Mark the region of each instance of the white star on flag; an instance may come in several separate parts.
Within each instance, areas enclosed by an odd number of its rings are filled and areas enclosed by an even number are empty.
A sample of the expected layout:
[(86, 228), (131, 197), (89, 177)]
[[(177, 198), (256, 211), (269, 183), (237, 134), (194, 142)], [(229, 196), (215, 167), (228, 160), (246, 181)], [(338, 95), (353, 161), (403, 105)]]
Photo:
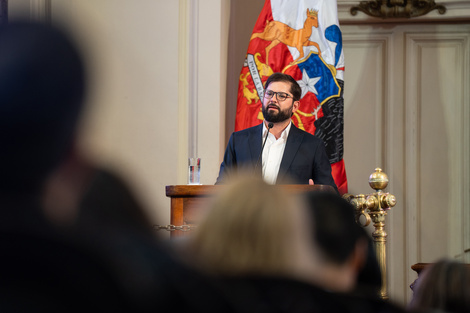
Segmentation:
[(319, 81), (321, 77), (310, 78), (306, 72), (304, 68), (303, 73), (302, 80), (297, 81), (297, 82), (300, 86), (302, 91), (301, 98), (303, 98), (304, 97), (306, 93), (311, 92), (317, 95), (318, 95), (318, 93), (315, 87), (315, 84)]

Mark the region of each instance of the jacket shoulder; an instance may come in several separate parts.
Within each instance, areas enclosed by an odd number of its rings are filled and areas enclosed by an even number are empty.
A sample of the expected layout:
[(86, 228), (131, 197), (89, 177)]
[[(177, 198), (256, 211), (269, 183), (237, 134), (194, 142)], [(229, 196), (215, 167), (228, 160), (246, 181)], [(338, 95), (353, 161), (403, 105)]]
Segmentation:
[(305, 131), (298, 128), (294, 125), (292, 125), (290, 132), (295, 136), (301, 136), (303, 137), (303, 141), (307, 142), (312, 143), (318, 144), (323, 143), (323, 140), (314, 135), (310, 133)]
[(238, 131), (233, 133), (232, 136), (240, 137), (249, 136), (258, 132), (261, 132), (262, 126), (262, 124), (261, 124), (241, 130)]

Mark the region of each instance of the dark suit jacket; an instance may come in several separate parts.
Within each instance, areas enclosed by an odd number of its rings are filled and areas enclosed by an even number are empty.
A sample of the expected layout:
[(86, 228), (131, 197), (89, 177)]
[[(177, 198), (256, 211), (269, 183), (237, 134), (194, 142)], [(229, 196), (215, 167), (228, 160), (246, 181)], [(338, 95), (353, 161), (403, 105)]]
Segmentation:
[(212, 280), (178, 261), (167, 248), (155, 241), (155, 236), (150, 236), (127, 227), (124, 222), (119, 226), (116, 220), (111, 223), (104, 222), (104, 214), (102, 210), (90, 218), (99, 218), (99, 221), (90, 222), (79, 229), (59, 228), (49, 222), (44, 213), (44, 209), (36, 203), (36, 198), (32, 199), (25, 193), (7, 200), (4, 192), (0, 188), (0, 312), (4, 313), (45, 312), (49, 313), (118, 312), (144, 313), (151, 312), (198, 312), (233, 312), (230, 304)]
[[(332, 185), (337, 191), (337, 188), (331, 174), (331, 166), (326, 153), (324, 145), (322, 140), (306, 132), (299, 129), (292, 124), (287, 140), (283, 157), (281, 162), (276, 184), (290, 183), (297, 184), (308, 184), (311, 178), (315, 184)], [(254, 172), (262, 145), (262, 134), (263, 124), (258, 125), (232, 134), (225, 152), (224, 159), (221, 165), (219, 175), (216, 184), (222, 183), (228, 180), (232, 174), (236, 174), (240, 171)], [(261, 165), (257, 169), (261, 174)]]
[(395, 313), (408, 313), (403, 307), (391, 301), (386, 301), (376, 296), (373, 297), (356, 292), (350, 293), (336, 293), (327, 291), (320, 287), (303, 281), (287, 277), (268, 275), (264, 276), (260, 275), (238, 275), (238, 276), (222, 278), (221, 289), (226, 294), (226, 298), (230, 300), (236, 312), (279, 313)]

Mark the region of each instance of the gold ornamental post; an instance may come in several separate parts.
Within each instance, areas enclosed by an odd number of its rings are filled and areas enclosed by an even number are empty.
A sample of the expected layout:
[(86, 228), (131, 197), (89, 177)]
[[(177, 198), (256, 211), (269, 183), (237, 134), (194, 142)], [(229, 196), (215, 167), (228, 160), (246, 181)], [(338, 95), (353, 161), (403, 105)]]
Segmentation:
[(384, 229), (385, 225), (385, 217), (389, 209), (396, 205), (396, 199), (394, 195), (382, 192), (387, 186), (389, 181), (387, 176), (380, 168), (376, 168), (374, 173), (371, 174), (369, 178), (369, 185), (376, 191), (366, 195), (362, 194), (356, 195), (346, 194), (342, 196), (351, 203), (356, 208), (356, 222), (362, 226), (365, 227), (369, 225), (372, 220), (375, 230), (372, 234), (372, 236), (375, 246), (376, 253), (382, 276), (382, 286), (380, 292), (381, 298), (388, 299), (387, 290), (386, 254), (386, 240), (387, 234)]

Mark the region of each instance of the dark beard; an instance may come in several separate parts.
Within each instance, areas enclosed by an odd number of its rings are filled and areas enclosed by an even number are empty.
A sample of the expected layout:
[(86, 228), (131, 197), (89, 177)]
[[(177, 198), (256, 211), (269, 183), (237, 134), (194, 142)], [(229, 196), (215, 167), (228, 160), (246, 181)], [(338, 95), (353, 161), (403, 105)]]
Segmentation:
[(282, 122), (291, 118), (292, 116), (292, 112), (293, 106), (285, 110), (273, 111), (268, 111), (267, 108), (270, 105), (267, 105), (265, 109), (264, 105), (262, 108), (262, 112), (265, 120), (269, 122), (275, 123)]

